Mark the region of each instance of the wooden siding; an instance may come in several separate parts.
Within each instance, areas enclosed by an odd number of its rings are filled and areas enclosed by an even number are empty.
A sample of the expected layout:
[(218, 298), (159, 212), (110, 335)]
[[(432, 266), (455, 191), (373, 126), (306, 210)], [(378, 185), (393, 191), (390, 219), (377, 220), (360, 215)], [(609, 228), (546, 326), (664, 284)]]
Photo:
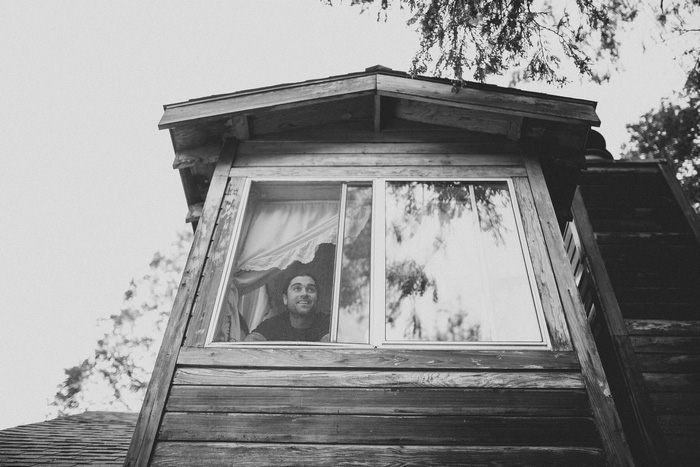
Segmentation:
[[(598, 163), (582, 176), (580, 189), (588, 216), (619, 307), (619, 320), (623, 329), (620, 333), (627, 345), (604, 346), (605, 335), (599, 337), (601, 352), (617, 353), (626, 363), (627, 368), (637, 369), (641, 375), (640, 394), (629, 393), (626, 397), (648, 399), (653, 411), (645, 423), (650, 435), (659, 432), (659, 454), (668, 456), (648, 465), (665, 465), (684, 466), (696, 465), (700, 454), (700, 337), (700, 237), (697, 222), (679, 191), (678, 183), (670, 177), (664, 163), (649, 162), (633, 164)], [(617, 317), (606, 315), (612, 310), (606, 309), (604, 319), (615, 321)], [(609, 368), (612, 378), (617, 370)]]
[[(150, 461), (152, 465), (224, 464), (249, 465), (372, 465), (392, 463), (422, 465), (482, 465), (486, 462), (502, 465), (630, 465), (615, 422), (615, 409), (604, 394), (607, 385), (591, 344), (575, 313), (580, 313), (565, 277), (565, 255), (556, 249), (557, 225), (544, 185), (530, 190), (527, 176), (545, 184), (534, 160), (527, 167), (512, 145), (417, 144), (412, 148), (386, 144), (266, 143), (251, 141), (242, 143), (230, 170), (228, 188), (219, 197), (219, 213), (205, 209), (207, 218), (220, 220), (211, 236), (211, 250), (200, 267), (204, 274), (201, 285), (190, 293), (192, 315), (185, 335), (174, 336), (164, 345), (183, 346), (169, 358), (168, 392), (158, 396), (164, 403), (154, 414), (160, 416)], [(233, 231), (227, 224), (234, 218), (240, 195), (241, 176), (346, 176), (353, 161), (363, 164), (353, 174), (395, 176), (516, 177), (516, 189), (552, 343), (553, 350), (418, 350), (354, 349), (338, 347), (203, 347), (222, 265)], [(330, 153), (339, 155), (333, 167), (317, 166), (319, 160), (304, 156)], [(403, 163), (379, 164), (381, 160), (403, 159)], [(273, 161), (288, 160), (290, 166), (282, 167)], [(298, 157), (285, 159), (286, 152)]]

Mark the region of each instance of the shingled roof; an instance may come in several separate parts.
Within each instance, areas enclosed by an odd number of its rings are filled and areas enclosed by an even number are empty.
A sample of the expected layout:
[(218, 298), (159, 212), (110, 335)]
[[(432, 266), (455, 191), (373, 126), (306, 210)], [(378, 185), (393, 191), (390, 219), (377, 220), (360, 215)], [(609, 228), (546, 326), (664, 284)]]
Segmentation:
[(47, 421), (0, 430), (0, 466), (38, 466), (49, 465), (53, 466), (96, 465), (123, 465), (138, 415), (137, 413), (114, 412), (86, 412), (82, 414), (62, 417)]

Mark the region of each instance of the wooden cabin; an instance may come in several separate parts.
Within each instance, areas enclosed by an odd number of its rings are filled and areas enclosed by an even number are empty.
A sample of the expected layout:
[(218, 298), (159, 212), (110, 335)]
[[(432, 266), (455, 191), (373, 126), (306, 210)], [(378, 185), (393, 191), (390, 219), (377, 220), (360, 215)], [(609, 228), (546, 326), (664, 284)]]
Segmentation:
[[(700, 230), (664, 166), (586, 162), (599, 124), (594, 102), (474, 84), (455, 92), (446, 80), (411, 77), (380, 66), (359, 73), (214, 96), (166, 106), (159, 128), (170, 131), (195, 238), (125, 465), (446, 465), (571, 466), (690, 465), (693, 453), (683, 442), (697, 439), (698, 376), (697, 273)], [(307, 275), (313, 279), (313, 315), (324, 331), (323, 339), (248, 341), (269, 319), (298, 313), (288, 303), (287, 279)], [(661, 304), (672, 292), (658, 287), (661, 280), (685, 285), (689, 301), (666, 313), (640, 299)], [(645, 200), (655, 197), (647, 190), (667, 190), (674, 214), (664, 205), (637, 208), (625, 184), (629, 181)], [(675, 265), (674, 257), (688, 266), (676, 280), (655, 269), (661, 264)], [(651, 224), (672, 218), (673, 231), (647, 231)], [(639, 214), (659, 215), (658, 220), (638, 219)]]

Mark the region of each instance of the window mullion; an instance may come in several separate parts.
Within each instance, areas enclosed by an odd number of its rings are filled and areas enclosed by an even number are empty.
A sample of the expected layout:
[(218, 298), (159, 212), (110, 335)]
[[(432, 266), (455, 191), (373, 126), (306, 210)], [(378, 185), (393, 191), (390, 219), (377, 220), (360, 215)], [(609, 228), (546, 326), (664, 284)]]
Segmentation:
[(385, 190), (386, 180), (378, 179), (373, 182), (373, 211), (371, 267), (372, 286), (370, 290), (372, 306), (370, 310), (370, 343), (375, 346), (381, 345), (385, 340), (385, 319), (386, 314), (385, 305), (385, 221), (386, 217), (385, 198)]

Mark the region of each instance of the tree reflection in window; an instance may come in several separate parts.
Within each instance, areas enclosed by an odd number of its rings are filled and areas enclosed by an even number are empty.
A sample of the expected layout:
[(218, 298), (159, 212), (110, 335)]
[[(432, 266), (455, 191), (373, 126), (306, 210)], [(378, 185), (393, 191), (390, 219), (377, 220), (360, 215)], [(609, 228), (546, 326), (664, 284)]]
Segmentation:
[(387, 182), (386, 189), (386, 339), (393, 342), (406, 340), (460, 342), (470, 341), (493, 342), (517, 341), (543, 342), (530, 286), (507, 182), (470, 182), (458, 181), (404, 182)]

